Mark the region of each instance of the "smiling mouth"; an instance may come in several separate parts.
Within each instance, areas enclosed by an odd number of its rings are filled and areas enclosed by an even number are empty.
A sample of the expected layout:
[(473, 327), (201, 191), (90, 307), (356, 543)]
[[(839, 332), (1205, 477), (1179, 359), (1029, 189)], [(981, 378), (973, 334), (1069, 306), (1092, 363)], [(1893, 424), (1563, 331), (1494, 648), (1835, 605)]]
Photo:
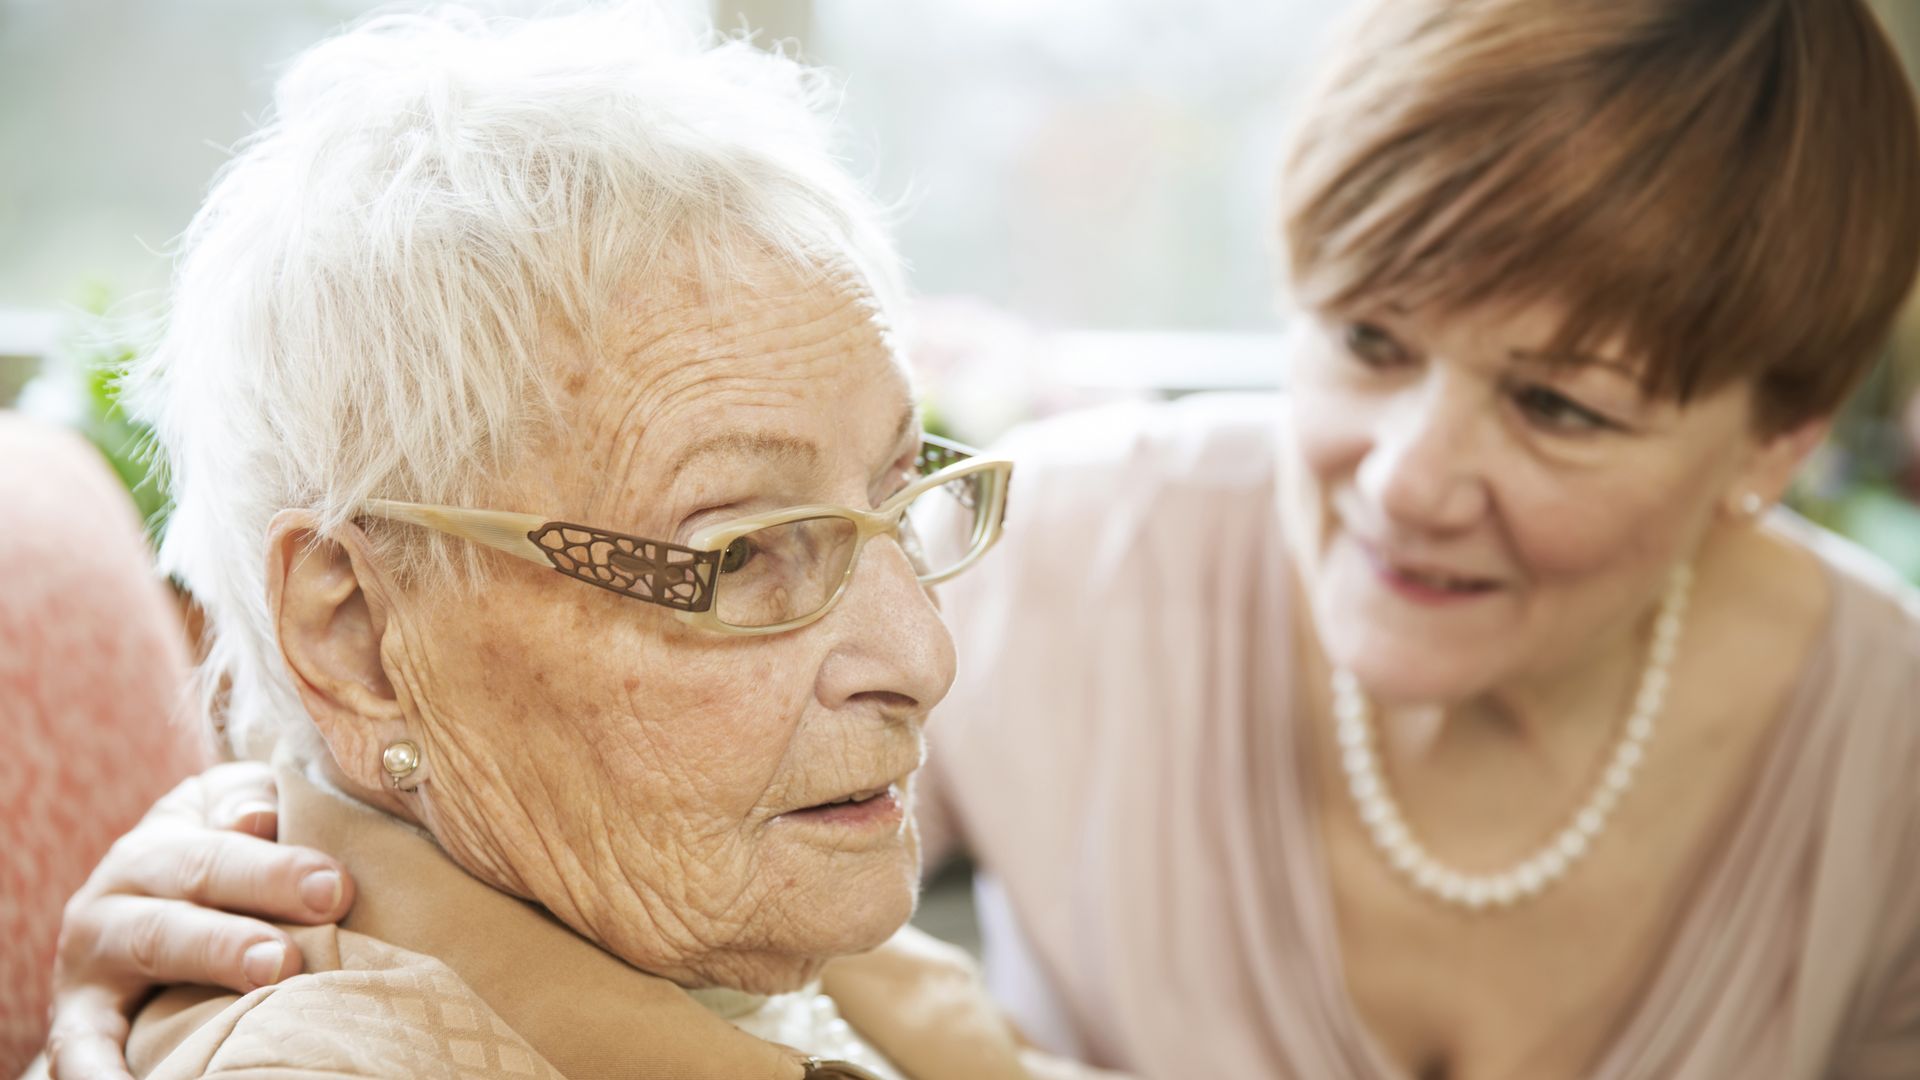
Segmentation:
[(1429, 602), (1446, 599), (1465, 599), (1489, 594), (1502, 588), (1498, 580), (1455, 574), (1436, 569), (1408, 566), (1390, 561), (1376, 549), (1362, 542), (1359, 548), (1378, 576), (1397, 592), (1417, 600)]
[(1461, 577), (1441, 573), (1420, 571), (1387, 564), (1385, 571), (1405, 583), (1419, 587), (1452, 593), (1473, 594), (1488, 592), (1498, 587), (1497, 583), (1484, 579)]

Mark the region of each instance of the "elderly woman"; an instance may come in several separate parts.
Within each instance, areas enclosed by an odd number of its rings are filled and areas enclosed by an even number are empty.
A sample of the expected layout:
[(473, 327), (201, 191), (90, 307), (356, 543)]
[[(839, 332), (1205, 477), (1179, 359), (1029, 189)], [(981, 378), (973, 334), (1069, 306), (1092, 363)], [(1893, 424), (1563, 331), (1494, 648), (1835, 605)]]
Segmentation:
[(161, 558), (208, 608), (215, 634), (205, 673), (231, 742), (277, 760), (283, 837), (326, 850), (356, 879), (360, 899), (346, 919), (295, 936), (310, 974), (241, 996), (176, 989), (143, 1008), (129, 1042), (134, 1070), (148, 1076), (1025, 1077), (1005, 1028), (983, 1004), (964, 1000), (941, 955), (919, 961), (903, 946), (820, 984), (831, 959), (881, 947), (912, 913), (920, 863), (909, 809), (926, 716), (951, 683), (954, 652), (927, 587), (968, 567), (997, 537), (1009, 465), (924, 438), (891, 332), (896, 270), (871, 208), (828, 155), (808, 73), (739, 42), (709, 49), (632, 9), (534, 21), (383, 17), (308, 51), (280, 81), (274, 116), (225, 169), (185, 238), (165, 337), (135, 377), (133, 407), (154, 423), (178, 498)]
[[(1281, 182), (1282, 243), (1296, 320), (1287, 399), (1200, 402), (1052, 422), (1015, 439), (1024, 508), (992, 561), (946, 594), (967, 676), (941, 710), (923, 824), (965, 841), (988, 871), (989, 960), (1026, 975), (1012, 1004), (1031, 1035), (1147, 1077), (1895, 1080), (1920, 1073), (1920, 598), (1852, 547), (1771, 506), (1877, 353), (1920, 262), (1920, 129), (1905, 74), (1862, 0), (1373, 0), (1309, 104)], [(88, 936), (110, 924), (77, 909)]]

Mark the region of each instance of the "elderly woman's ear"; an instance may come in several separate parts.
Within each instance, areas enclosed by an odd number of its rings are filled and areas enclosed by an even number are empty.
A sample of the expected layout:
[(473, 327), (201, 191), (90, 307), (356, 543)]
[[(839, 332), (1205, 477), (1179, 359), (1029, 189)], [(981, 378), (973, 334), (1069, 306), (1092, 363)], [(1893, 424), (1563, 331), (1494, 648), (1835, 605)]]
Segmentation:
[(381, 763), (385, 748), (408, 737), (403, 711), (386, 669), (382, 648), (392, 608), (385, 581), (375, 568), (366, 536), (351, 522), (325, 538), (318, 533), (316, 519), (309, 511), (287, 510), (276, 515), (268, 529), (267, 597), (279, 645), (300, 697), (346, 779), (375, 793), (387, 786)]

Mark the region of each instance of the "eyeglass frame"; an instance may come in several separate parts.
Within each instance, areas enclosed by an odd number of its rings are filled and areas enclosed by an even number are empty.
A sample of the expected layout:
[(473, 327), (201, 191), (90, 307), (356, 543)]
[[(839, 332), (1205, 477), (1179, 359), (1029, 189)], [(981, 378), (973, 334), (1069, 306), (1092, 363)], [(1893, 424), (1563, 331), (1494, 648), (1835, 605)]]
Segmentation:
[[(916, 466), (922, 475), (872, 510), (823, 504), (797, 506), (725, 521), (697, 530), (684, 546), (528, 514), (371, 498), (361, 505), (363, 514), (422, 527), (481, 544), (631, 599), (671, 609), (684, 623), (709, 631), (736, 636), (762, 636), (799, 629), (825, 616), (843, 597), (869, 539), (887, 534), (897, 536), (907, 508), (918, 496), (962, 478), (985, 472), (984, 509), (976, 509), (975, 539), (965, 558), (936, 574), (915, 576), (924, 587), (939, 584), (970, 568), (1001, 538), (1013, 465), (1009, 458), (987, 454), (937, 436), (924, 435)], [(857, 531), (851, 556), (831, 595), (811, 614), (764, 627), (744, 627), (722, 622), (714, 610), (721, 560), (731, 542), (755, 531), (819, 517), (852, 521)], [(617, 556), (625, 556), (625, 565), (612, 569)], [(594, 555), (600, 544), (608, 545), (605, 555)]]

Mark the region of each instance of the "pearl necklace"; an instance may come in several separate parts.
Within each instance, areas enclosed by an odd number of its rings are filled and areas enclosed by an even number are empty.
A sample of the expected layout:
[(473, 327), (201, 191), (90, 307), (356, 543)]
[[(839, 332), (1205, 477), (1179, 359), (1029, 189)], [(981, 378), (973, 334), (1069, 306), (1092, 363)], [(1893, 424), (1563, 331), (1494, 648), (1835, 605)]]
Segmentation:
[(1509, 907), (1545, 892), (1586, 855), (1605, 828), (1610, 814), (1631, 786), (1664, 702), (1671, 665), (1677, 650), (1693, 574), (1684, 563), (1673, 571), (1655, 625), (1635, 704), (1599, 785), (1570, 822), (1538, 852), (1507, 871), (1491, 874), (1464, 874), (1439, 862), (1414, 838), (1388, 788), (1375, 751), (1369, 703), (1355, 676), (1344, 668), (1333, 671), (1332, 684), (1336, 735), (1350, 794), (1374, 845), (1394, 871), (1427, 896), (1473, 911)]

